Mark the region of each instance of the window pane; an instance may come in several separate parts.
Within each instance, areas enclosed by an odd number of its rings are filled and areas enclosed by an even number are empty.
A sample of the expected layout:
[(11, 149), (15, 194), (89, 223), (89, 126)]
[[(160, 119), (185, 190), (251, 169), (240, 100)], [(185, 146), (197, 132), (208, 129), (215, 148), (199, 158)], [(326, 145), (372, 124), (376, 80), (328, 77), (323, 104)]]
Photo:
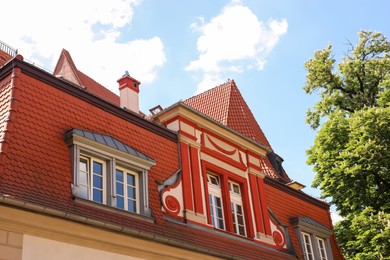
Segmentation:
[(135, 176), (130, 174), (127, 174), (127, 184), (133, 186), (135, 186)]
[(211, 217), (213, 218), (214, 214), (213, 198), (211, 195), (210, 195), (209, 196), (210, 210)]
[(239, 235), (245, 236), (245, 227), (243, 226), (239, 226)]
[(218, 219), (218, 228), (220, 229), (224, 229), (224, 223), (223, 219)]
[(93, 201), (101, 203), (103, 202), (103, 192), (101, 190), (93, 189)]
[(135, 189), (134, 187), (129, 187), (128, 185), (127, 190), (128, 195), (127, 193), (128, 198), (132, 198), (134, 199), (136, 198)]
[(238, 224), (240, 225), (244, 225), (244, 220), (242, 215), (237, 215)]
[(237, 184), (233, 184), (233, 192), (239, 194), (240, 194), (240, 189), (238, 185)]
[(94, 161), (93, 164), (93, 173), (100, 175), (104, 174), (103, 173), (103, 165), (101, 163), (97, 162)]
[(123, 181), (123, 172), (122, 171), (117, 169), (116, 172), (116, 181), (124, 182)]
[(117, 196), (117, 202), (116, 200), (117, 205), (117, 208), (124, 209), (124, 198), (120, 196)]
[(81, 198), (88, 199), (88, 187), (86, 186), (79, 186), (79, 195)]
[(237, 214), (243, 215), (242, 214), (242, 209), (241, 205), (236, 205), (237, 209)]
[(221, 207), (221, 199), (217, 197), (215, 197), (215, 206), (217, 207)]
[(128, 211), (132, 212), (136, 212), (136, 201), (128, 199)]
[(124, 191), (123, 184), (118, 182), (116, 184), (116, 193), (123, 196), (124, 195)]
[(88, 185), (88, 173), (86, 172), (80, 171), (79, 176), (79, 183), (81, 184)]
[(80, 158), (80, 160), (79, 167), (80, 171), (87, 172), (87, 170), (88, 160), (84, 159), (85, 158)]
[(103, 179), (102, 177), (97, 175), (93, 175), (93, 187), (99, 188), (102, 189), (103, 187)]
[(219, 218), (223, 218), (222, 213), (222, 209), (221, 208), (217, 208), (217, 212), (216, 210), (217, 214), (218, 219)]
[(219, 178), (218, 177), (213, 175), (209, 175), (210, 182), (215, 185), (219, 186)]

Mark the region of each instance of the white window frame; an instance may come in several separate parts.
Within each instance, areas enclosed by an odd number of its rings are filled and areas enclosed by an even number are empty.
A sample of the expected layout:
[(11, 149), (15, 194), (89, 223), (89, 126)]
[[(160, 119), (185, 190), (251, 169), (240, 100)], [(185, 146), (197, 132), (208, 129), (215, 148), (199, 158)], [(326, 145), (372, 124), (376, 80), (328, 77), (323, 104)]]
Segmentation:
[(318, 237), (316, 237), (317, 242), (318, 246), (319, 254), (320, 260), (328, 260), (327, 254), (326, 245), (325, 239)]
[(310, 260), (314, 260), (314, 253), (311, 239), (311, 235), (307, 233), (303, 232), (301, 232), (302, 238), (302, 243), (303, 251), (305, 259)]
[[(231, 181), (229, 181), (229, 192), (231, 203), (232, 217), (234, 230), (235, 234), (243, 236), (246, 236), (246, 231), (245, 218), (243, 205), (241, 192), (241, 188), (239, 184)], [(238, 207), (242, 208), (241, 209), (241, 214), (238, 213)], [(242, 219), (242, 224), (239, 223), (239, 218), (241, 217)], [(243, 230), (243, 233), (240, 231)], [(239, 228), (241, 227), (242, 229)]]
[[(220, 177), (216, 175), (210, 174), (208, 172), (207, 176), (208, 184), (209, 202), (210, 214), (212, 222), (212, 224), (215, 228), (223, 230), (226, 230), (226, 221), (224, 215), (223, 201), (221, 188), (220, 181)], [(216, 204), (217, 199), (218, 200), (220, 201), (220, 206), (219, 208)], [(216, 214), (220, 209), (221, 215), (217, 214)], [(220, 223), (220, 222), (222, 219), (222, 227)]]
[[(316, 225), (311, 224), (304, 221), (298, 220), (297, 222), (297, 218), (289, 220), (294, 227), (296, 235), (299, 239), (303, 254), (306, 260), (310, 259), (306, 253), (304, 234), (308, 235), (312, 250), (313, 254), (313, 259), (329, 260), (333, 260), (333, 256), (330, 242), (329, 238), (333, 233), (333, 231), (325, 227), (323, 228), (316, 224)], [(327, 258), (324, 258), (320, 251), (321, 250), (317, 239), (321, 239), (323, 241), (325, 256)]]
[[(119, 208), (118, 203), (118, 197), (123, 197), (123, 207), (122, 209), (127, 211), (136, 213), (140, 214), (140, 197), (139, 192), (140, 188), (139, 181), (139, 174), (135, 172), (123, 167), (117, 166), (115, 170), (115, 195), (117, 203), (116, 202), (116, 207)], [(135, 210), (133, 210), (129, 209), (128, 204), (129, 203), (125, 203), (129, 200), (135, 201)], [(134, 185), (130, 185), (127, 180), (127, 175), (135, 176), (134, 177)], [(128, 195), (128, 186), (135, 189), (134, 198)], [(118, 170), (122, 172), (123, 176), (123, 180), (121, 183), (117, 178), (117, 172)], [(118, 186), (116, 186), (120, 183), (124, 184), (123, 185), (123, 195), (118, 193)]]
[[(77, 134), (73, 134), (66, 140), (70, 149), (73, 168), (73, 174), (72, 193), (75, 198), (93, 202), (94, 204), (107, 206), (121, 210), (116, 207), (116, 188), (115, 182), (116, 170), (118, 167), (124, 169), (137, 175), (137, 193), (138, 197), (137, 202), (137, 208), (136, 212), (127, 211), (129, 212), (151, 217), (151, 210), (149, 206), (148, 191), (148, 170), (155, 165), (155, 161), (150, 161), (105, 145), (81, 136)], [(79, 173), (80, 169), (80, 158), (90, 158), (104, 164), (103, 203), (94, 202), (92, 199), (92, 190), (91, 181), (92, 175), (89, 176), (88, 189), (88, 194), (87, 198), (80, 196), (80, 190), (81, 186)]]
[[(82, 154), (80, 154), (78, 161), (79, 165), (78, 180), (79, 178), (78, 185), (79, 189), (80, 193), (79, 193), (81, 197), (98, 203), (107, 204), (107, 187), (106, 189), (107, 183), (107, 165), (106, 161), (99, 159), (95, 157)], [(102, 187), (100, 188), (95, 186), (94, 179), (95, 181), (94, 175), (98, 176), (94, 171), (94, 163), (98, 163), (102, 165), (102, 176), (101, 174), (102, 181)], [(81, 183), (81, 178), (80, 176), (82, 171), (80, 167), (81, 160), (85, 160), (87, 162), (86, 167), (87, 165), (86, 171), (84, 171), (86, 175), (86, 183)], [(94, 189), (101, 190), (102, 194), (102, 201), (97, 201), (94, 196)], [(82, 187), (86, 187), (86, 193), (84, 197), (81, 192)]]

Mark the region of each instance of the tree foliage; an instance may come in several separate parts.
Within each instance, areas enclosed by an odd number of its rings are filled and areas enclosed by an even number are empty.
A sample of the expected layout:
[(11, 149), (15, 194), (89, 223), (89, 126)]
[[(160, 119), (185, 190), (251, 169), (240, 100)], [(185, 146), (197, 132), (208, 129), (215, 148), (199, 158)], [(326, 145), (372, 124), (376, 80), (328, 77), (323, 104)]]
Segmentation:
[[(322, 192), (322, 197), (329, 197), (340, 213), (345, 219), (340, 225), (336, 226), (337, 236), (345, 253), (351, 258), (363, 254), (377, 250), (366, 240), (358, 240), (364, 244), (355, 251), (348, 251), (349, 245), (359, 237), (364, 237), (369, 230), (367, 225), (361, 225), (357, 231), (352, 229), (357, 227), (356, 220), (353, 216), (365, 216), (367, 209), (374, 213), (384, 211), (387, 215), (390, 211), (390, 44), (384, 35), (375, 32), (361, 31), (359, 42), (349, 50), (335, 70), (336, 61), (333, 57), (331, 45), (315, 53), (314, 58), (304, 63), (307, 70), (305, 90), (308, 94), (319, 93), (321, 99), (307, 113), (307, 121), (313, 129), (318, 130), (314, 143), (308, 151), (308, 164), (313, 165), (313, 170), (317, 173), (313, 182), (313, 187), (319, 187)], [(390, 237), (388, 230), (384, 233), (389, 241)], [(372, 240), (372, 236), (366, 236)]]
[(357, 213), (369, 206), (377, 210), (390, 210), (390, 107), (380, 108), (365, 108), (347, 116), (343, 111), (336, 111), (330, 114), (328, 118), (319, 131), (314, 144), (308, 151), (308, 163), (314, 165), (313, 169), (317, 173), (312, 185), (320, 188), (324, 197), (331, 197), (333, 202), (339, 210), (341, 215), (345, 216), (350, 213)]
[(383, 259), (390, 259), (390, 215), (382, 211), (377, 212), (371, 208), (367, 208), (358, 215), (351, 215), (336, 224), (335, 228), (336, 236), (338, 237), (338, 241), (348, 259), (357, 260), (362, 259), (366, 260)]
[(307, 71), (306, 82), (304, 89), (306, 93), (311, 94), (316, 91), (320, 92), (321, 100), (315, 104), (314, 108), (308, 110), (307, 117), (307, 121), (315, 130), (320, 124), (320, 120), (334, 111), (343, 111), (347, 113), (352, 113), (365, 107), (374, 107), (378, 105), (388, 105), (390, 94), (390, 44), (383, 34), (371, 32), (361, 31), (359, 43), (349, 51), (338, 65), (338, 71), (334, 71), (335, 64), (336, 60), (332, 57), (332, 46), (328, 45), (325, 49), (316, 52), (313, 59), (308, 60), (304, 65)]

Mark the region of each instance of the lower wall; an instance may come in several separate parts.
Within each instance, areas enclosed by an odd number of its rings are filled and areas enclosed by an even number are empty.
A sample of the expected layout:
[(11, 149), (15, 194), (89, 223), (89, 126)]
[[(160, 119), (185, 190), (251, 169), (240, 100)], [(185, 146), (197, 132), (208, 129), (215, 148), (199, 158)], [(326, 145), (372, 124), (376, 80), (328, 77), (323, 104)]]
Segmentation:
[(139, 258), (131, 257), (95, 249), (80, 246), (56, 241), (32, 236), (26, 235), (25, 234), (23, 242), (23, 256), (22, 260), (51, 259), (61, 260), (78, 259), (85, 259), (104, 260), (108, 259), (113, 260), (130, 260), (141, 259)]
[(0, 259), (3, 260), (18, 260), (22, 259), (23, 239), (23, 235), (19, 233), (12, 232), (0, 229)]
[(116, 260), (157, 259), (163, 260), (194, 259), (221, 259), (216, 257), (185, 249), (161, 243), (151, 236), (151, 239), (146, 239), (120, 232), (115, 231), (105, 228), (69, 220), (53, 216), (25, 210), (21, 208), (4, 205), (0, 204), (0, 260), (49, 260), (88, 259), (101, 260), (105, 259)]

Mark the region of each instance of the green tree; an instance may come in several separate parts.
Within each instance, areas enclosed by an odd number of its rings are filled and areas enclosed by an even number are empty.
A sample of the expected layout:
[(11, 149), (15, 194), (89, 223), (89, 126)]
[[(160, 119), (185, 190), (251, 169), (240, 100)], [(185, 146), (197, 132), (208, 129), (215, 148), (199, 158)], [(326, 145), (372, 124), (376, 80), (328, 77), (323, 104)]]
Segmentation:
[(359, 34), (360, 38), (359, 43), (355, 46), (351, 45), (351, 49), (345, 56), (342, 62), (338, 64), (338, 71), (334, 71), (335, 60), (332, 56), (332, 46), (328, 45), (325, 49), (315, 52), (314, 58), (306, 62), (304, 66), (308, 72), (306, 78), (306, 84), (303, 88), (307, 94), (311, 94), (318, 91), (320, 92), (321, 100), (315, 104), (314, 108), (308, 110), (307, 117), (307, 122), (315, 129), (319, 127), (321, 119), (334, 111), (342, 111), (349, 114), (365, 107), (388, 106), (390, 95), (390, 44), (383, 34), (371, 32), (363, 31)]
[(362, 259), (366, 260), (383, 259), (390, 259), (390, 214), (375, 211), (371, 208), (367, 208), (358, 215), (350, 215), (345, 219), (337, 223), (335, 227), (335, 231), (338, 238), (339, 245), (343, 248), (345, 255), (350, 259), (355, 259), (357, 260)]
[[(322, 198), (331, 198), (331, 203), (335, 205), (345, 219), (341, 224), (336, 226), (336, 234), (344, 252), (348, 254), (350, 258), (369, 252), (375, 252), (376, 248), (369, 243), (363, 244), (364, 250), (348, 251), (348, 242), (355, 240), (357, 235), (350, 235), (355, 225), (352, 216), (364, 214), (366, 208), (370, 208), (373, 213), (383, 211), (387, 214), (390, 210), (390, 44), (384, 35), (375, 32), (361, 31), (359, 42), (350, 49), (335, 69), (336, 60), (333, 58), (331, 45), (315, 53), (314, 58), (304, 63), (307, 71), (305, 90), (308, 94), (318, 93), (321, 98), (307, 113), (307, 121), (313, 129), (318, 130), (314, 143), (307, 151), (309, 165), (313, 165), (316, 175), (312, 185), (321, 189)], [(367, 230), (363, 224), (358, 231), (362, 237)], [(389, 240), (389, 232), (385, 233)]]

